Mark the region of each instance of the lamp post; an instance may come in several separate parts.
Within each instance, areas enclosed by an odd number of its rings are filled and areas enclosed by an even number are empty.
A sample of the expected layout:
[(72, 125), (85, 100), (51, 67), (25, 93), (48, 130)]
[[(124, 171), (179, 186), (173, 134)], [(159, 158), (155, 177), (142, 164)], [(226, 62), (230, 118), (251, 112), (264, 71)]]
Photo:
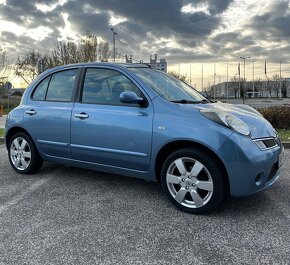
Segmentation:
[(115, 35), (117, 34), (112, 27), (111, 29), (113, 36), (113, 53), (114, 63), (115, 61)]
[(216, 70), (216, 64), (214, 64), (214, 83), (213, 87), (214, 91), (214, 100), (216, 97), (216, 89), (215, 84)]
[(252, 86), (253, 94), (253, 98), (255, 98), (255, 87), (254, 83), (255, 73), (255, 62), (253, 58), (253, 79)]
[(248, 56), (249, 57), (240, 57), (240, 59), (244, 60), (244, 81), (243, 96), (243, 105), (245, 101), (245, 87), (246, 83), (245, 76), (245, 63), (246, 59), (252, 58)]

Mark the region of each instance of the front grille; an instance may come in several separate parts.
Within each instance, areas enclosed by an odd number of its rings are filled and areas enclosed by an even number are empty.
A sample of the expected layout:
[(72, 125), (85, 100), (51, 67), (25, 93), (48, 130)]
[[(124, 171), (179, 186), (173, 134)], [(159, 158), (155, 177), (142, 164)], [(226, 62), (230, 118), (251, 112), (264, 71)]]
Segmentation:
[(254, 141), (261, 150), (265, 150), (273, 148), (279, 145), (280, 147), (280, 141), (278, 137), (276, 138), (265, 138), (255, 139)]
[(273, 147), (277, 145), (277, 143), (275, 139), (264, 139), (266, 140), (262, 140), (266, 147), (269, 148)]

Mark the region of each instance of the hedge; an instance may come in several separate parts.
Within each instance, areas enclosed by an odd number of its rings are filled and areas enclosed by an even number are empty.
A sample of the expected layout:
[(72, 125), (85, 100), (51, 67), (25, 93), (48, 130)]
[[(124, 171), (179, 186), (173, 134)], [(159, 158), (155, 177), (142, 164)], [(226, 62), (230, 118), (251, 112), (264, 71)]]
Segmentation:
[(290, 129), (290, 107), (282, 106), (278, 106), (280, 107), (273, 107), (261, 108), (257, 110), (272, 124), (274, 128), (279, 129)]

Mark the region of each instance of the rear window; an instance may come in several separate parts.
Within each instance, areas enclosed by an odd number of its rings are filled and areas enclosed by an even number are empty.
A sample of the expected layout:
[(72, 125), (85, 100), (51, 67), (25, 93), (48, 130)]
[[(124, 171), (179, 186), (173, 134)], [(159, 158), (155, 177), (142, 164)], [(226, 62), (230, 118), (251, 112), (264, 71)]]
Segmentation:
[(38, 85), (32, 96), (32, 100), (45, 101), (43, 100), (52, 101), (71, 102), (72, 94), (74, 87), (77, 75), (77, 69), (73, 69), (71, 70), (67, 70), (55, 73), (47, 77)]

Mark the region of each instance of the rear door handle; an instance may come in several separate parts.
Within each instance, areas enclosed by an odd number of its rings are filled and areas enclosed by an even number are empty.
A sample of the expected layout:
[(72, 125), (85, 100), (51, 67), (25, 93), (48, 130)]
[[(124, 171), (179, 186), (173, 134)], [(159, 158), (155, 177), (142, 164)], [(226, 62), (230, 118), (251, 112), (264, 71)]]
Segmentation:
[(83, 113), (75, 114), (73, 115), (76, 117), (82, 119), (86, 119), (90, 116), (88, 114), (81, 112)]
[(27, 110), (26, 113), (27, 114), (32, 116), (36, 114), (37, 112), (34, 110)]

